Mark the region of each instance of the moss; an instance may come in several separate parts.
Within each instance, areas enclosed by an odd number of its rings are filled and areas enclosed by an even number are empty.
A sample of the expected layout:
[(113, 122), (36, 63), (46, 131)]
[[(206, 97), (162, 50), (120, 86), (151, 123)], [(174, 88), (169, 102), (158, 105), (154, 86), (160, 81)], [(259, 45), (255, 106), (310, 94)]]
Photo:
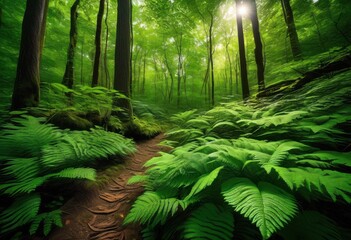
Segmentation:
[(93, 123), (79, 116), (77, 112), (71, 111), (60, 111), (55, 113), (50, 117), (49, 118), (49, 123), (51, 123), (57, 126), (62, 129), (81, 130), (88, 130), (94, 126)]
[(132, 121), (126, 125), (126, 130), (125, 135), (134, 139), (139, 140), (152, 138), (162, 132), (162, 126), (158, 123), (157, 123), (155, 119), (151, 118), (144, 119), (140, 118), (134, 116)]

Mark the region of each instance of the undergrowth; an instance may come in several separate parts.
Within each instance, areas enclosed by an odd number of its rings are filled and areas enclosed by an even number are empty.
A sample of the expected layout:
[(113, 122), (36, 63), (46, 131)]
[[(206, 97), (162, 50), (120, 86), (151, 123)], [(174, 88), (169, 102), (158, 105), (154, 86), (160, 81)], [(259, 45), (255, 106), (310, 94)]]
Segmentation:
[(162, 153), (160, 157), (156, 157), (144, 164), (147, 168), (146, 174), (132, 177), (128, 183), (143, 182), (147, 191), (136, 200), (124, 223), (139, 222), (144, 226), (143, 239), (266, 239), (280, 237), (284, 239), (350, 239), (350, 228), (346, 223), (351, 221), (350, 217), (351, 189), (351, 147), (350, 143), (351, 117), (351, 71), (312, 82), (294, 93), (263, 99), (254, 99), (245, 103), (226, 103), (204, 113), (198, 113), (194, 110), (174, 115), (172, 119), (178, 126), (167, 133), (168, 139), (163, 143), (174, 148), (170, 153)]
[[(95, 167), (108, 160), (113, 156), (125, 156), (135, 151), (134, 143), (120, 135), (99, 129), (92, 129), (88, 131), (77, 131), (61, 130), (50, 124), (42, 123), (43, 119), (27, 116), (16, 118), (4, 125), (0, 137), (0, 150), (1, 182), (0, 189), (3, 201), (8, 203), (0, 214), (0, 237), (11, 237), (15, 232), (20, 240), (24, 236), (35, 234), (40, 228), (44, 235), (48, 235), (53, 226), (62, 226), (59, 196), (53, 197), (47, 194), (48, 190), (53, 191), (52, 187), (63, 188), (71, 183), (67, 180), (80, 179), (94, 181), (96, 174)], [(23, 231), (23, 236), (18, 232)]]

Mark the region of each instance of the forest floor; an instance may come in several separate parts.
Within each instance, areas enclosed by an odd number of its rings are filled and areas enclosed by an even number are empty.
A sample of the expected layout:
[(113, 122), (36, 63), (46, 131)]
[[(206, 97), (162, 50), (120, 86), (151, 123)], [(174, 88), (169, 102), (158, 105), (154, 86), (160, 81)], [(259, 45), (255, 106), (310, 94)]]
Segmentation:
[(167, 151), (166, 148), (158, 145), (165, 137), (161, 134), (152, 139), (137, 143), (137, 151), (132, 155), (126, 158), (123, 166), (115, 169), (115, 173), (108, 173), (111, 177), (103, 187), (96, 186), (84, 189), (80, 191), (70, 200), (63, 206), (63, 227), (54, 231), (48, 238), (51, 240), (85, 240), (89, 239), (92, 240), (96, 239), (103, 240), (115, 239), (124, 240), (136, 240), (141, 239), (140, 232), (141, 228), (137, 225), (130, 225), (124, 226), (123, 221), (135, 200), (144, 190), (141, 185), (127, 185), (128, 180), (131, 176), (142, 173), (146, 170), (143, 166), (145, 162), (155, 156), (158, 156), (158, 151)]

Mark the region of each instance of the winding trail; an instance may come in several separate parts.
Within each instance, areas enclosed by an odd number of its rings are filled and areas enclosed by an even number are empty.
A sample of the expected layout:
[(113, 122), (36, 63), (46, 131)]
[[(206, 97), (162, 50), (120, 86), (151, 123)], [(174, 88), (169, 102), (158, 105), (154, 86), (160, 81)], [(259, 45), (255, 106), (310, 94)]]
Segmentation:
[(137, 225), (131, 225), (123, 226), (122, 224), (125, 217), (134, 201), (144, 190), (140, 185), (127, 185), (127, 182), (130, 177), (144, 172), (143, 164), (152, 157), (157, 156), (159, 151), (166, 151), (167, 149), (158, 145), (165, 137), (161, 134), (154, 138), (137, 144), (137, 149), (136, 153), (126, 158), (125, 162), (122, 169), (116, 171), (116, 176), (111, 178), (103, 187), (95, 187), (83, 189), (62, 207), (63, 215), (63, 227), (54, 231), (49, 237), (50, 240), (116, 240), (137, 240), (141, 239), (140, 232), (141, 228)]

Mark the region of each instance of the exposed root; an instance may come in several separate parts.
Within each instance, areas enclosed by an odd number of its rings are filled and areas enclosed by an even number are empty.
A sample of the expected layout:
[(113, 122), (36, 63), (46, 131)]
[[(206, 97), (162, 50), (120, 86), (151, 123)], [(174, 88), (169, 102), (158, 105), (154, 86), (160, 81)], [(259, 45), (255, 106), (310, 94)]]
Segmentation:
[(100, 194), (99, 197), (104, 200), (110, 203), (119, 202), (120, 202), (127, 199), (129, 194), (130, 193), (122, 193), (116, 194), (106, 193), (102, 193), (104, 194)]
[(94, 214), (110, 214), (116, 212), (120, 208), (121, 204), (122, 203), (117, 203), (117, 205), (113, 208), (109, 208), (105, 206), (105, 207), (98, 206), (97, 209), (94, 209), (86, 208), (88, 211)]

